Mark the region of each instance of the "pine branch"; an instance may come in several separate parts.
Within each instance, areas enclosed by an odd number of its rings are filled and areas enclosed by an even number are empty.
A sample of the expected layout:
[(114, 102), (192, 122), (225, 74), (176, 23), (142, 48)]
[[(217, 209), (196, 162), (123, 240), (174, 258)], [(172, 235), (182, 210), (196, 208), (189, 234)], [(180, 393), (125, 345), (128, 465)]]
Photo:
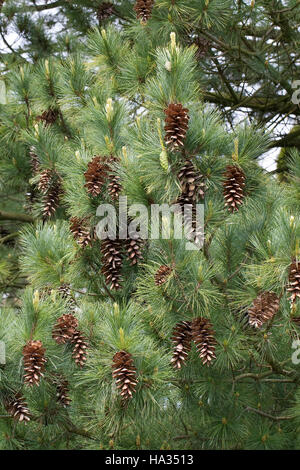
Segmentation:
[(23, 214), (11, 212), (2, 211), (1, 209), (0, 214), (0, 220), (14, 220), (18, 221), (25, 222), (33, 223), (35, 220), (32, 216), (25, 214)]
[(270, 419), (274, 421), (290, 420), (294, 418), (295, 417), (287, 416), (274, 416), (261, 410), (253, 408), (249, 406), (248, 405), (245, 409), (245, 411), (255, 412), (256, 413), (262, 416)]

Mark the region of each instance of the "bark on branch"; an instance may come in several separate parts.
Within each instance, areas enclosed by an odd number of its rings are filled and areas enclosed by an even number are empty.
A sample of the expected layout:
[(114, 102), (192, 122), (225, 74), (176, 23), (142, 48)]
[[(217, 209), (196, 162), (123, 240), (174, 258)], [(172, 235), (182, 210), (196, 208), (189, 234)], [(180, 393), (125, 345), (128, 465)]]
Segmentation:
[(0, 220), (13, 220), (17, 221), (33, 223), (35, 220), (32, 216), (25, 214), (16, 213), (12, 212), (8, 212), (0, 210)]

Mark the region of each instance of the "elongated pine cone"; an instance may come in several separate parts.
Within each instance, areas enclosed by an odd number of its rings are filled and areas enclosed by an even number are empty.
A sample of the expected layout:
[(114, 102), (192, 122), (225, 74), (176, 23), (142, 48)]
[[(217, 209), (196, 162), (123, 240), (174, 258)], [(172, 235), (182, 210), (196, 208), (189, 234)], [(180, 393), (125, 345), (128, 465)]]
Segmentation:
[(88, 164), (87, 170), (84, 174), (85, 180), (86, 182), (84, 186), (86, 187), (88, 193), (94, 197), (100, 194), (104, 185), (107, 180), (110, 167), (107, 160), (107, 157), (95, 156)]
[(113, 370), (112, 375), (115, 380), (118, 391), (119, 390), (121, 397), (125, 400), (132, 398), (137, 384), (136, 367), (135, 369), (133, 359), (131, 354), (123, 350), (121, 350), (114, 355), (113, 360)]
[(254, 299), (252, 307), (248, 310), (249, 322), (250, 325), (256, 328), (260, 328), (263, 324), (271, 319), (277, 312), (279, 308), (279, 303), (280, 301), (277, 295), (273, 292), (264, 292), (260, 295), (255, 299)]
[(199, 60), (200, 60), (206, 56), (208, 52), (212, 45), (211, 41), (207, 40), (206, 38), (202, 36), (203, 37), (199, 37), (191, 43), (193, 44), (197, 47), (196, 54), (196, 59)]
[(205, 191), (205, 187), (204, 176), (196, 169), (194, 165), (190, 160), (186, 160), (184, 164), (180, 170), (178, 174), (178, 178), (180, 182), (181, 186), (181, 197), (178, 203), (182, 202), (187, 204), (191, 204), (200, 199), (204, 199)]
[(60, 200), (60, 197), (62, 193), (61, 181), (59, 177), (56, 177), (52, 182), (48, 190), (43, 199), (43, 218), (44, 220), (50, 217), (55, 213), (57, 208), (58, 208)]
[(101, 246), (101, 250), (103, 261), (103, 265), (101, 271), (105, 278), (105, 284), (110, 285), (110, 289), (117, 290), (121, 288), (121, 279), (122, 257), (121, 253), (122, 249), (122, 245), (119, 239), (113, 240), (107, 239), (102, 242)]
[(98, 7), (97, 12), (97, 18), (100, 24), (101, 22), (109, 18), (110, 16), (114, 14), (114, 6), (112, 3), (108, 2), (104, 2)]
[(54, 173), (52, 169), (44, 169), (40, 175), (40, 178), (38, 184), (38, 189), (44, 194), (46, 194), (49, 188), (52, 181), (53, 176), (53, 172)]
[(109, 176), (109, 178), (108, 191), (112, 200), (117, 200), (122, 190), (122, 186), (120, 181), (120, 177), (116, 174), (112, 172)]
[(172, 271), (172, 269), (170, 266), (166, 265), (161, 265), (157, 271), (156, 272), (154, 277), (155, 283), (158, 287), (159, 286), (165, 283), (170, 275)]
[(196, 345), (196, 348), (198, 352), (203, 364), (209, 366), (215, 357), (215, 349), (216, 341), (214, 337), (214, 332), (211, 324), (209, 320), (205, 318), (195, 318), (192, 322), (192, 338)]
[(182, 104), (178, 103), (170, 103), (164, 111), (166, 116), (165, 121), (165, 140), (167, 145), (173, 149), (177, 149), (183, 146), (187, 131), (189, 118), (188, 113), (189, 110), (187, 108), (183, 108)]
[(72, 341), (73, 337), (77, 330), (78, 320), (70, 312), (69, 314), (65, 314), (58, 318), (57, 322), (54, 326), (52, 333), (52, 338), (59, 344), (64, 344), (68, 342)]
[(49, 108), (49, 109), (44, 111), (41, 115), (37, 116), (36, 119), (38, 121), (43, 121), (46, 126), (48, 126), (54, 124), (57, 119), (59, 115), (59, 114), (58, 110), (53, 109)]
[(38, 157), (35, 152), (34, 147), (31, 147), (29, 151), (30, 161), (31, 168), (32, 170), (32, 174), (35, 175), (39, 172), (40, 168), (40, 165)]
[(92, 243), (92, 239), (91, 232), (87, 225), (87, 219), (85, 218), (72, 217), (70, 220), (70, 230), (73, 235), (74, 238), (81, 247), (84, 248), (91, 245)]
[(173, 356), (171, 362), (175, 369), (180, 369), (185, 362), (187, 358), (189, 352), (191, 348), (192, 333), (191, 326), (191, 322), (187, 321), (183, 321), (175, 325), (173, 332), (172, 340), (174, 347)]
[(238, 167), (234, 165), (227, 166), (224, 174), (225, 180), (223, 183), (223, 192), (224, 196), (225, 204), (230, 212), (239, 211), (239, 206), (243, 204), (245, 181), (245, 175), (243, 171)]
[(125, 241), (125, 245), (127, 252), (127, 258), (129, 261), (131, 265), (136, 265), (139, 261), (143, 259), (143, 258), (141, 250), (144, 243), (144, 239), (143, 241), (138, 235), (136, 235), (131, 238), (129, 238)]
[(297, 298), (300, 298), (300, 262), (299, 262), (295, 259), (290, 266), (289, 273), (289, 278), (287, 291), (291, 294), (290, 295), (289, 299), (291, 303), (291, 305), (294, 305), (297, 300)]
[(8, 398), (5, 402), (5, 407), (7, 411), (16, 421), (21, 422), (25, 422), (25, 424), (30, 421), (30, 418), (31, 414), (29, 410), (26, 402), (24, 398), (21, 393), (17, 393), (13, 396)]
[(57, 402), (61, 404), (64, 408), (70, 406), (71, 401), (72, 401), (68, 394), (69, 394), (69, 383), (62, 375), (58, 374), (57, 375), (54, 380), (54, 384), (56, 385), (56, 396)]
[(42, 342), (38, 340), (36, 341), (31, 340), (26, 343), (23, 349), (24, 373), (24, 381), (27, 385), (31, 386), (35, 385), (39, 385), (40, 379), (43, 375), (43, 372), (45, 368), (45, 363), (48, 361), (45, 357), (45, 348), (43, 348)]
[(136, 0), (136, 2), (134, 8), (137, 18), (141, 20), (142, 23), (146, 23), (151, 16), (152, 11), (154, 4), (154, 0)]
[(75, 361), (76, 365), (80, 367), (84, 366), (87, 359), (87, 350), (88, 346), (84, 336), (83, 335), (78, 329), (74, 334), (72, 338), (71, 342), (74, 346), (72, 356)]

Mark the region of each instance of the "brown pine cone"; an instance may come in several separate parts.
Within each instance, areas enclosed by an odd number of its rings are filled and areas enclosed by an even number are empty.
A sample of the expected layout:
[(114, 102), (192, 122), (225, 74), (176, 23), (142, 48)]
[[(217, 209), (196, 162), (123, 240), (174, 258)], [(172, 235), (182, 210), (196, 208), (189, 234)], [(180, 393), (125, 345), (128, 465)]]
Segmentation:
[(10, 397), (6, 400), (5, 400), (4, 404), (7, 411), (16, 421), (21, 422), (25, 422), (25, 424), (30, 421), (30, 419), (31, 415), (26, 402), (24, 398), (21, 393), (16, 393), (15, 395)]
[(69, 394), (69, 384), (67, 380), (60, 374), (55, 374), (55, 377), (53, 381), (56, 386), (56, 394), (57, 402), (63, 406), (65, 408), (69, 406), (70, 406), (71, 401), (72, 401), (68, 394)]
[(30, 159), (30, 163), (32, 171), (32, 174), (35, 175), (39, 172), (40, 168), (40, 165), (38, 157), (35, 152), (34, 147), (31, 147), (29, 151)]
[(140, 19), (142, 23), (146, 23), (151, 16), (152, 11), (154, 4), (154, 0), (136, 0), (135, 4), (134, 9), (136, 13), (137, 19)]
[(88, 164), (87, 170), (84, 174), (86, 182), (84, 186), (86, 187), (88, 193), (94, 197), (100, 194), (105, 183), (106, 183), (110, 169), (107, 157), (99, 156), (95, 156)]
[(144, 243), (144, 241), (136, 235), (132, 238), (130, 238), (125, 241), (125, 245), (127, 252), (127, 258), (130, 262), (131, 265), (136, 265), (139, 261), (143, 259), (142, 253), (141, 250)]
[(35, 385), (39, 385), (40, 378), (43, 376), (43, 372), (45, 368), (45, 363), (48, 361), (45, 357), (45, 348), (43, 348), (42, 342), (38, 340), (36, 341), (31, 340), (26, 343), (23, 349), (24, 373), (24, 381), (27, 385), (31, 386)]
[(58, 118), (59, 114), (58, 110), (53, 109), (49, 108), (49, 109), (44, 111), (41, 115), (37, 116), (36, 119), (38, 121), (43, 121), (46, 126), (48, 126), (54, 124)]
[(53, 329), (52, 334), (52, 338), (59, 344), (64, 344), (68, 342), (72, 341), (73, 337), (77, 330), (78, 324), (78, 320), (70, 312), (69, 314), (65, 314), (59, 317)]
[(92, 240), (91, 231), (88, 227), (87, 224), (87, 219), (85, 218), (72, 217), (71, 219), (70, 217), (70, 230), (72, 233), (74, 238), (81, 247), (84, 248), (91, 245), (92, 244)]
[(100, 24), (105, 20), (107, 19), (115, 13), (114, 5), (112, 3), (108, 2), (104, 2), (98, 7), (97, 12), (97, 18)]
[(260, 328), (263, 324), (271, 319), (277, 312), (279, 308), (279, 304), (280, 300), (274, 292), (264, 292), (260, 295), (255, 299), (254, 299), (252, 307), (248, 310), (249, 322), (250, 325), (256, 328)]
[(109, 181), (110, 181), (108, 185), (108, 191), (110, 195), (112, 200), (117, 200), (119, 197), (120, 193), (122, 190), (122, 186), (120, 182), (120, 177), (117, 175), (113, 173), (112, 172), (109, 176)]
[(40, 175), (40, 178), (38, 184), (38, 189), (44, 194), (46, 194), (51, 184), (53, 177), (54, 172), (50, 169), (44, 169)]
[(71, 342), (74, 346), (72, 356), (75, 361), (76, 365), (80, 367), (84, 366), (87, 359), (87, 350), (88, 346), (86, 341), (82, 333), (78, 330), (74, 333)]
[(196, 348), (198, 352), (203, 364), (210, 365), (212, 361), (215, 357), (215, 349), (216, 341), (214, 337), (214, 332), (211, 324), (208, 319), (199, 317), (192, 320), (192, 338), (196, 345)]
[(163, 265), (159, 267), (159, 268), (156, 272), (154, 278), (155, 280), (155, 284), (159, 286), (165, 283), (170, 275), (172, 271), (172, 269), (170, 266), (166, 265)]
[(113, 358), (113, 370), (112, 375), (116, 382), (117, 389), (119, 390), (121, 397), (125, 400), (132, 398), (136, 388), (137, 382), (136, 369), (134, 365), (133, 359), (131, 354), (123, 350), (116, 353)]
[(300, 296), (300, 262), (298, 262), (295, 258), (290, 266), (289, 273), (289, 278), (287, 291), (291, 294), (290, 295), (289, 299), (291, 303), (291, 305), (294, 305), (297, 300)]
[(178, 178), (180, 182), (181, 186), (181, 200), (186, 204), (191, 204), (200, 199), (204, 199), (205, 191), (205, 187), (204, 176), (200, 174), (198, 170), (194, 166), (190, 160), (186, 160), (184, 164), (180, 170), (178, 174)]
[(44, 220), (50, 217), (55, 213), (57, 208), (58, 208), (62, 191), (61, 183), (60, 178), (56, 177), (52, 182), (48, 190), (43, 199), (43, 218)]
[(110, 283), (110, 289), (118, 290), (122, 287), (120, 283), (121, 279), (122, 257), (121, 253), (122, 249), (121, 241), (117, 239), (115, 240), (106, 239), (102, 242), (101, 247), (101, 251), (103, 259), (103, 266), (101, 270), (102, 274), (104, 275), (106, 284), (109, 285)]
[(183, 146), (187, 131), (189, 118), (188, 113), (189, 110), (187, 108), (183, 108), (182, 104), (178, 103), (170, 103), (164, 111), (166, 116), (165, 121), (165, 126), (164, 128), (166, 133), (165, 138), (166, 144), (172, 149), (177, 149)]
[(224, 173), (225, 179), (223, 185), (224, 189), (223, 192), (224, 196), (225, 204), (230, 212), (239, 211), (239, 206), (243, 204), (245, 181), (245, 174), (240, 168), (235, 165), (230, 165), (226, 167), (226, 172)]
[(187, 358), (189, 352), (191, 348), (192, 333), (191, 328), (191, 322), (187, 321), (183, 321), (176, 324), (173, 330), (172, 342), (174, 343), (174, 349), (173, 356), (171, 362), (175, 369), (180, 369), (185, 362)]

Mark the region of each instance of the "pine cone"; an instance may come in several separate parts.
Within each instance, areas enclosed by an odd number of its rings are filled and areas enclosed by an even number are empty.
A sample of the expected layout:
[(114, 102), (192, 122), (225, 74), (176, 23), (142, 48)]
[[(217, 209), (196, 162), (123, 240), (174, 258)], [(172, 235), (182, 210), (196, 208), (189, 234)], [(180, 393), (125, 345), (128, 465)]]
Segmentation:
[(298, 262), (295, 258), (290, 266), (289, 275), (289, 279), (287, 291), (291, 294), (289, 298), (292, 306), (297, 300), (297, 296), (299, 299), (300, 295), (300, 262)]
[(54, 172), (50, 169), (44, 169), (40, 175), (40, 178), (38, 184), (38, 188), (42, 193), (46, 194), (51, 184), (53, 177)]
[(192, 338), (196, 345), (196, 348), (198, 352), (203, 364), (207, 364), (209, 366), (212, 361), (215, 357), (215, 347), (216, 341), (214, 337), (214, 332), (211, 324), (209, 320), (205, 318), (195, 318), (192, 322)]
[(130, 238), (125, 241), (125, 244), (127, 252), (127, 258), (130, 262), (131, 266), (137, 264), (141, 259), (142, 261), (143, 257), (141, 251), (144, 241), (136, 235), (132, 237), (134, 238)]
[(53, 381), (56, 386), (56, 394), (57, 402), (61, 404), (64, 408), (70, 406), (71, 400), (69, 396), (68, 397), (69, 389), (69, 384), (67, 380), (60, 374), (56, 374), (56, 375)]
[(87, 170), (84, 174), (86, 182), (84, 186), (87, 188), (87, 192), (94, 197), (100, 194), (103, 187), (108, 177), (108, 174), (110, 169), (109, 165), (107, 161), (107, 157), (95, 156), (88, 164)]
[(63, 284), (62, 283), (58, 289), (58, 291), (62, 298), (67, 299), (68, 299), (72, 296), (70, 286), (70, 284), (64, 283)]
[(136, 369), (134, 366), (132, 355), (123, 350), (116, 353), (113, 358), (113, 370), (112, 377), (116, 380), (116, 384), (117, 388), (120, 392), (121, 397), (125, 400), (132, 398), (134, 392), (137, 384)]
[(227, 206), (230, 212), (238, 211), (240, 205), (242, 204), (244, 196), (245, 179), (245, 175), (243, 171), (238, 167), (234, 165), (230, 165), (226, 167), (226, 171), (224, 174), (225, 180), (223, 184), (224, 189), (223, 191), (225, 202), (225, 206)]
[(192, 333), (191, 328), (191, 322), (183, 321), (176, 325), (173, 331), (172, 341), (174, 344), (174, 349), (173, 356), (171, 362), (175, 369), (180, 369), (185, 362), (187, 358), (189, 352), (191, 348)]
[(156, 286), (157, 285), (160, 286), (166, 282), (172, 271), (172, 269), (170, 266), (166, 265), (163, 265), (159, 267), (159, 268), (156, 272), (154, 277)]
[(108, 191), (110, 195), (112, 200), (117, 200), (121, 191), (122, 191), (122, 186), (120, 182), (120, 177), (117, 175), (113, 173), (112, 172), (109, 176), (109, 181), (110, 181), (108, 185)]
[(87, 348), (88, 346), (86, 341), (82, 333), (78, 330), (74, 333), (71, 342), (74, 346), (72, 356), (75, 361), (76, 365), (80, 366), (78, 367), (83, 367), (87, 359)]
[(71, 312), (70, 313), (74, 312), (76, 308), (76, 302), (74, 297), (72, 293), (70, 288), (70, 284), (64, 283), (58, 288), (58, 292), (62, 298), (67, 300), (67, 304), (69, 309)]
[(264, 292), (258, 296), (253, 302), (252, 307), (248, 310), (249, 322), (250, 325), (256, 328), (260, 328), (263, 324), (271, 319), (277, 312), (279, 308), (279, 304), (280, 300), (274, 292)]
[(45, 348), (43, 348), (42, 342), (38, 340), (37, 341), (29, 340), (23, 349), (24, 373), (24, 382), (30, 386), (35, 385), (39, 385), (39, 382), (45, 368), (45, 364), (47, 360), (45, 357)]
[(36, 155), (33, 147), (31, 147), (29, 151), (30, 159), (30, 163), (33, 175), (37, 174), (39, 172), (40, 166), (39, 160), (37, 155)]
[(152, 11), (154, 4), (154, 0), (136, 0), (136, 2), (134, 8), (137, 18), (141, 20), (142, 23), (146, 23), (151, 16)]
[(164, 111), (166, 116), (165, 121), (165, 140), (167, 145), (174, 149), (178, 148), (183, 146), (187, 131), (188, 127), (189, 116), (187, 114), (189, 110), (187, 108), (183, 108), (182, 104), (171, 103)]
[(21, 393), (16, 393), (14, 396), (7, 399), (4, 404), (7, 411), (16, 421), (21, 422), (25, 421), (25, 424), (30, 421), (30, 417), (31, 415), (26, 402), (24, 398)]
[(178, 174), (178, 178), (180, 182), (182, 192), (181, 196), (182, 200), (189, 201), (185, 203), (191, 204), (199, 199), (204, 199), (205, 192), (205, 187), (204, 176), (200, 174), (193, 164), (190, 160), (186, 160), (183, 166), (180, 170)]
[(91, 245), (92, 243), (92, 239), (90, 231), (86, 225), (87, 219), (85, 218), (72, 217), (70, 220), (70, 230), (72, 233), (74, 238), (81, 247), (84, 248)]
[(110, 289), (114, 289), (116, 290), (121, 288), (120, 281), (121, 277), (122, 259), (121, 253), (122, 247), (120, 240), (112, 240), (108, 239), (103, 241), (101, 247), (101, 251), (103, 258), (103, 266), (101, 270), (102, 274), (105, 276), (105, 280), (106, 284), (111, 284)]
[(108, 2), (104, 2), (98, 7), (97, 12), (97, 18), (100, 24), (105, 20), (109, 18), (110, 16), (114, 14), (115, 10), (114, 11), (114, 6), (112, 3)]
[(202, 37), (198, 37), (197, 40), (196, 40), (192, 43), (195, 44), (197, 48), (196, 53), (196, 59), (199, 60), (200, 60), (206, 56), (211, 46), (211, 41), (207, 40), (205, 37), (201, 36)]
[(78, 320), (70, 312), (69, 314), (65, 314), (59, 317), (53, 329), (52, 334), (52, 338), (59, 344), (64, 344), (67, 342), (71, 342), (77, 330)]
[(59, 115), (59, 114), (58, 110), (56, 110), (49, 108), (49, 109), (44, 111), (41, 115), (37, 116), (36, 119), (38, 121), (43, 121), (47, 127), (48, 126), (54, 124), (57, 119)]
[(59, 178), (56, 178), (52, 183), (43, 199), (43, 218), (44, 220), (50, 217), (55, 213), (60, 201), (60, 197), (62, 193), (61, 183)]

